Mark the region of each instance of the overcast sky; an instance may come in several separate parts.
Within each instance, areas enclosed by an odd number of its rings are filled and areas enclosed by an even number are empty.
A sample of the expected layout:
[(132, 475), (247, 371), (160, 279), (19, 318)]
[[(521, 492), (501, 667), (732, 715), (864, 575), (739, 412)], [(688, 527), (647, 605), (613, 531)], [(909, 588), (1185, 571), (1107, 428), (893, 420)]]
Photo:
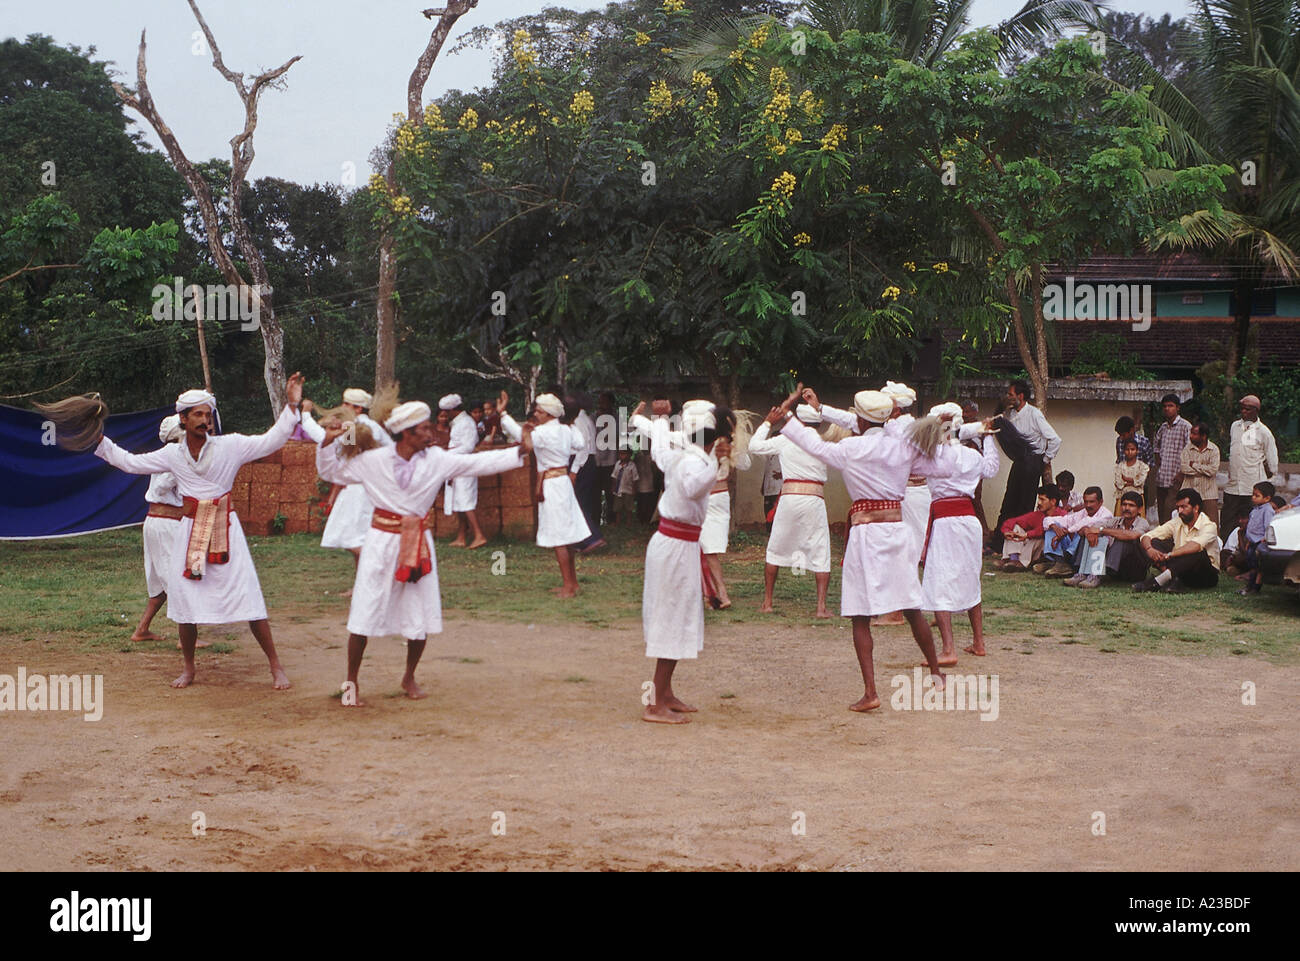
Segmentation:
[[(255, 144), (257, 155), (249, 177), (277, 176), (303, 183), (339, 182), (348, 163), (355, 165), (357, 185), (367, 182), (371, 149), (381, 140), (394, 112), (405, 112), (406, 80), (433, 27), (418, 11), (436, 5), (439, 0), (370, 0), (360, 3), (337, 0), (199, 0), (229, 68), (251, 74), (279, 65), (297, 53), (304, 57), (287, 74), (288, 89), (267, 91), (262, 98)], [(193, 53), (196, 24), (185, 0), (45, 0), (23, 3), (0, 0), (0, 37), (48, 34), (61, 44), (97, 48), (97, 59), (112, 60), (132, 84), (140, 29), (148, 30), (148, 77), (155, 102), (192, 160), (230, 156), (229, 138), (242, 127), (242, 109), (233, 88), (213, 70), (209, 57)], [(426, 89), (426, 102), (452, 88), (468, 90), (491, 82), (491, 58), (487, 49), (438, 58)], [(444, 51), (466, 30), (542, 10), (544, 0), (481, 0), (478, 8), (460, 19)], [(1116, 0), (1111, 8), (1153, 15), (1186, 16), (1187, 0)], [(1014, 12), (1024, 0), (974, 0), (974, 21), (976, 25), (998, 23)], [(576, 9), (602, 8), (605, 3), (582, 0), (561, 5)], [(145, 122), (130, 111), (156, 147), (158, 142)]]

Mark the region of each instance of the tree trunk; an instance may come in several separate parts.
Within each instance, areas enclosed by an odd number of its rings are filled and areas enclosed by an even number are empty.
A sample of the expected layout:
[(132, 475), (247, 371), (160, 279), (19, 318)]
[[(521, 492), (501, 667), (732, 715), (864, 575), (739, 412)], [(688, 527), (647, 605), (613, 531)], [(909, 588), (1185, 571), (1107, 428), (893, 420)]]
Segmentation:
[(395, 382), (395, 304), (393, 297), (395, 289), (396, 271), (393, 234), (385, 228), (381, 236), (379, 250), (379, 270), (376, 313), (377, 333), (375, 371), (375, 389), (379, 390)]
[(1038, 302), (1035, 312), (1035, 329), (1040, 333), (1037, 345), (1031, 343), (1026, 322), (1024, 301), (1016, 285), (1014, 273), (1008, 272), (1005, 277), (1005, 285), (1012, 310), (1012, 327), (1020, 356), (1030, 379), (1036, 405), (1045, 412), (1047, 404), (1048, 373), (1046, 359), (1046, 345), (1042, 336), (1043, 324), (1041, 301), (1041, 285), (1038, 290)]
[(1239, 271), (1234, 283), (1234, 328), (1232, 336), (1227, 344), (1226, 379), (1224, 390), (1226, 408), (1230, 413), (1236, 400), (1234, 381), (1246, 356), (1251, 323), (1253, 296), (1257, 284), (1249, 273), (1249, 267)]

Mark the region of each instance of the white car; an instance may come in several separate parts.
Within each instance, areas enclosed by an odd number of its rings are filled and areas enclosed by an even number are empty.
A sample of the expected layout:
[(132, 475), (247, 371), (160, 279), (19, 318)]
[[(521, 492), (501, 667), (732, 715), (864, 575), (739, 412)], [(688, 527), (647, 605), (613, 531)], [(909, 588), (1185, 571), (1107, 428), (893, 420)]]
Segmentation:
[(1264, 583), (1300, 586), (1300, 507), (1276, 513), (1267, 530), (1264, 547), (1259, 554), (1260, 569)]

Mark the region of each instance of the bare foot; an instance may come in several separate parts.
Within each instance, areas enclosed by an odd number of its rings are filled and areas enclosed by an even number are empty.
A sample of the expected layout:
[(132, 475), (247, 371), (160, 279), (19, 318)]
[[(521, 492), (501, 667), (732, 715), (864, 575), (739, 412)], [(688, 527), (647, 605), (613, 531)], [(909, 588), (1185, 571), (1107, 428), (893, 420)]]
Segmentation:
[(769, 602), (765, 602), (760, 606), (759, 611), (761, 613), (773, 613), (773, 605)]
[(971, 645), (963, 648), (964, 651), (975, 656), (986, 656), (986, 651), (983, 646), (977, 647)]
[(957, 656), (955, 652), (943, 652), (938, 655), (937, 662), (939, 666), (955, 666), (958, 662)]
[(557, 597), (564, 599), (568, 599), (576, 597), (580, 590), (576, 587), (570, 588), (562, 587), (555, 591)]
[(729, 609), (733, 605), (729, 598), (720, 602), (718, 609), (723, 610)]
[(286, 674), (283, 669), (277, 666), (272, 668), (273, 684), (273, 689), (278, 690), (286, 690), (290, 688), (291, 684)]
[(877, 709), (881, 706), (881, 702), (877, 696), (868, 697), (865, 693), (862, 699), (849, 706), (849, 710), (862, 713)]
[(129, 638), (133, 642), (156, 641), (162, 641), (166, 639), (150, 631), (146, 631), (143, 635), (137, 631)]
[(419, 700), (429, 696), (413, 679), (408, 680), (404, 679), (401, 685), (406, 694), (409, 699)]
[(932, 672), (930, 676), (934, 683), (934, 690), (943, 690), (945, 687), (945, 676), (940, 672)]
[(828, 619), (833, 616), (825, 609), (820, 609), (815, 613), (814, 617), (820, 619)]
[(664, 706), (669, 709), (681, 713), (693, 713), (698, 711), (698, 709), (685, 703), (674, 695), (665, 699)]
[(901, 625), (907, 623), (901, 612), (894, 612), (892, 613), (873, 617), (871, 622), (873, 626), (878, 625), (886, 626)]
[(450, 542), (449, 546), (454, 547), (465, 547), (466, 543), (462, 537), (458, 537)]
[(193, 671), (189, 670), (183, 672), (180, 676), (171, 682), (172, 688), (185, 688), (191, 685), (195, 676)]
[[(200, 639), (196, 641), (195, 646), (196, 650), (210, 647), (212, 642)], [(183, 650), (182, 646), (178, 641), (175, 648), (178, 650)]]
[(340, 592), (339, 597), (350, 598), (353, 593), (353, 589), (349, 587), (346, 591)]
[(680, 724), (687, 723), (691, 720), (687, 715), (675, 712), (661, 706), (649, 705), (643, 713), (642, 720), (655, 723), (672, 724)]
[(468, 545), (468, 549), (476, 549), (486, 544), (487, 540), (485, 536), (480, 536)]

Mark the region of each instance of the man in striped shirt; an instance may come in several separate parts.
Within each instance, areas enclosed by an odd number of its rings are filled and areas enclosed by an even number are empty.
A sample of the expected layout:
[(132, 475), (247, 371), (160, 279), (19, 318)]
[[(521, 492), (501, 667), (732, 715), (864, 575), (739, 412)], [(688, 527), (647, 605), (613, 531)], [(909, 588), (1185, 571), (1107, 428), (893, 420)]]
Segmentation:
[(1171, 519), (1174, 509), (1173, 499), (1181, 483), (1180, 470), (1180, 455), (1190, 440), (1191, 424), (1180, 415), (1180, 402), (1177, 396), (1171, 393), (1162, 398), (1164, 421), (1157, 430), (1154, 443), (1158, 519), (1162, 524)]

